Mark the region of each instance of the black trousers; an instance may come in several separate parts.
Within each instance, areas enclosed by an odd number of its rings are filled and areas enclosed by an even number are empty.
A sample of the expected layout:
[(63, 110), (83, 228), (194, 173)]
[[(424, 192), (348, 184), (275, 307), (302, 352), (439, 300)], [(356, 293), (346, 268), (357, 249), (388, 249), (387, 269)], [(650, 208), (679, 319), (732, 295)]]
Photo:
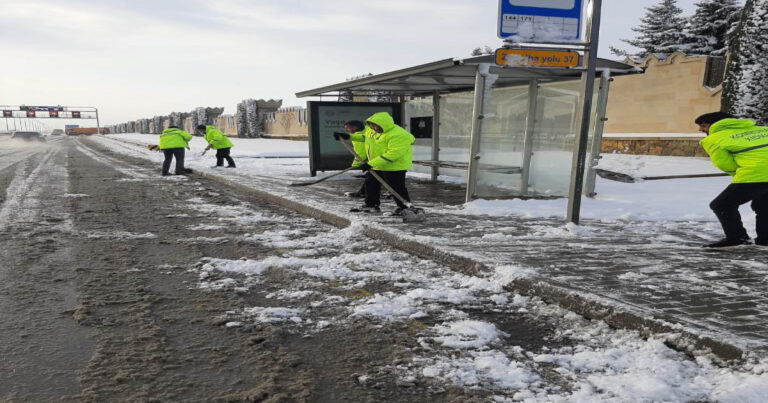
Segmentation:
[(710, 203), (710, 207), (718, 218), (728, 239), (743, 239), (749, 237), (743, 225), (738, 209), (741, 205), (751, 201), (751, 207), (756, 214), (756, 227), (757, 237), (754, 241), (759, 244), (768, 244), (768, 181), (758, 183), (732, 183)]
[(357, 192), (357, 193), (361, 195), (365, 195), (366, 193), (366, 183), (367, 179), (371, 176), (369, 172), (365, 172), (363, 183), (362, 182), (361, 186)]
[(221, 148), (216, 150), (216, 162), (217, 160), (216, 166), (222, 166), (225, 158), (229, 167), (235, 167), (235, 162), (230, 156), (230, 152), (231, 148)]
[(175, 174), (184, 174), (184, 166), (185, 148), (171, 148), (167, 149), (162, 149), (165, 158), (163, 162), (162, 169), (162, 173), (165, 175), (169, 174), (170, 164), (171, 166), (171, 160), (175, 157), (176, 161), (175, 170)]
[[(396, 192), (406, 200), (410, 202), (409, 195), (405, 185), (406, 170), (401, 171), (373, 171), (377, 174)], [(366, 206), (379, 206), (380, 202), (381, 184), (372, 174), (368, 174), (365, 179), (365, 189), (366, 193), (365, 202)], [(405, 208), (405, 205), (395, 196), (395, 201), (400, 208)]]

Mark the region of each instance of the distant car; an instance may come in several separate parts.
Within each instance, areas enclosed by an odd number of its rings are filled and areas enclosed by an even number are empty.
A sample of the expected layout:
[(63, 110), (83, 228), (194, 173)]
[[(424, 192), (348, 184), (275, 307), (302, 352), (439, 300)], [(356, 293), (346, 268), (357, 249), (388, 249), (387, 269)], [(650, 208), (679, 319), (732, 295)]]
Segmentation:
[(45, 142), (46, 140), (40, 132), (28, 131), (17, 131), (12, 134), (11, 138), (15, 139), (19, 139), (27, 141), (36, 141)]
[(64, 134), (64, 131), (61, 129), (55, 129), (51, 132), (51, 136), (59, 136)]

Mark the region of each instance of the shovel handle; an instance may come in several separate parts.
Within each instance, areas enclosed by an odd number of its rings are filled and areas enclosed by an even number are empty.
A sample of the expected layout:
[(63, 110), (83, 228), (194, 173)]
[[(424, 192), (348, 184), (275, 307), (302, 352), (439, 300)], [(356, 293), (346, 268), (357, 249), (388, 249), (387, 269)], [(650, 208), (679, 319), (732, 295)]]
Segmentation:
[(322, 182), (333, 177), (340, 175), (353, 169), (355, 169), (358, 167), (348, 167), (348, 168), (330, 175), (321, 178), (313, 181), (304, 182), (290, 183), (289, 186), (307, 186)]

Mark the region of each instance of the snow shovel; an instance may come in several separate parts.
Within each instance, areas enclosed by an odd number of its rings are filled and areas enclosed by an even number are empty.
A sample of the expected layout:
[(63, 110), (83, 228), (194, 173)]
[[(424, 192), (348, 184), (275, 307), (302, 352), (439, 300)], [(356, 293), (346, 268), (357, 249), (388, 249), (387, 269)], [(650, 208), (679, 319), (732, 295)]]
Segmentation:
[[(413, 206), (413, 204), (406, 200), (399, 194), (382, 178), (372, 169), (367, 171), (378, 181), (395, 197), (407, 207), (402, 212), (402, 218), (404, 223), (417, 222), (426, 222), (426, 214), (424, 209)], [(345, 140), (339, 139), (340, 143), (350, 152), (357, 161), (364, 163), (357, 155), (350, 145)]]
[(297, 182), (289, 183), (288, 186), (307, 186), (322, 182), (333, 177), (340, 175), (344, 173), (353, 169), (355, 169), (358, 167), (349, 167), (341, 171), (321, 178), (316, 180), (304, 182)]
[(651, 180), (679, 179), (690, 178), (720, 177), (725, 176), (730, 176), (726, 173), (696, 174), (682, 175), (654, 176), (650, 176), (635, 177), (628, 174), (621, 173), (600, 169), (595, 169), (596, 174), (602, 178), (625, 183), (635, 183), (640, 181)]

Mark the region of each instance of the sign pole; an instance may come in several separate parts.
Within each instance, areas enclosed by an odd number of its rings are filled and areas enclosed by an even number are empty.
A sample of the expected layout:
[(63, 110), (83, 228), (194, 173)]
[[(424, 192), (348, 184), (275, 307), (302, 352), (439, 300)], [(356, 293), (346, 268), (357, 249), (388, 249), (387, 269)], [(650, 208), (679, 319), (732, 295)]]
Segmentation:
[(588, 46), (585, 51), (584, 58), (587, 64), (587, 68), (582, 74), (581, 100), (582, 104), (579, 134), (576, 141), (572, 162), (572, 170), (569, 193), (568, 204), (567, 221), (575, 224), (579, 224), (581, 203), (583, 189), (587, 146), (591, 120), (592, 103), (596, 70), (602, 0), (592, 0), (588, 6), (588, 22), (586, 36)]

